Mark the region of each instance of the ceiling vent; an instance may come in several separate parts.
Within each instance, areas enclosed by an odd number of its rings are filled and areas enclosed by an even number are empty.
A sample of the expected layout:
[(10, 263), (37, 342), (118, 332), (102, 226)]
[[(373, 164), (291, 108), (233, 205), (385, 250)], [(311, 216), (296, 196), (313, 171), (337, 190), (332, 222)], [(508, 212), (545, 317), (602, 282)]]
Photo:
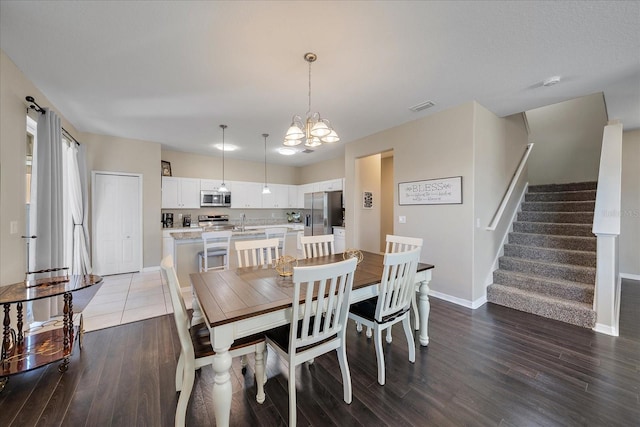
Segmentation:
[(434, 102), (430, 101), (425, 101), (425, 102), (415, 105), (409, 108), (410, 110), (414, 112), (418, 112), (434, 106), (435, 104)]

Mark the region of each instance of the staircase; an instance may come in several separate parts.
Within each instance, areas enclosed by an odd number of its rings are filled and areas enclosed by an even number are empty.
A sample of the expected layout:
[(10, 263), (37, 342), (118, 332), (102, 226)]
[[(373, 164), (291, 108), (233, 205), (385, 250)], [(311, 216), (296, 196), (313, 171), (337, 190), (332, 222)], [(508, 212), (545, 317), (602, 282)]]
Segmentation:
[(595, 327), (595, 313), (593, 303), (596, 272), (596, 237), (591, 233), (595, 206), (596, 182), (541, 185), (530, 186), (504, 250), (504, 256), (499, 259), (499, 269), (494, 272), (493, 283), (487, 288), (487, 298), (489, 302), (587, 328)]

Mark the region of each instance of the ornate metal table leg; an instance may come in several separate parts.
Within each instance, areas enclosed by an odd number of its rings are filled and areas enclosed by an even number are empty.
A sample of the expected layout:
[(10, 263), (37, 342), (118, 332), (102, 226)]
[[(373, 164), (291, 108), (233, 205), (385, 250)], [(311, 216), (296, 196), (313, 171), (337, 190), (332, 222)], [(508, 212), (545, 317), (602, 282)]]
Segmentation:
[(63, 373), (67, 371), (69, 363), (69, 359), (67, 356), (66, 359), (65, 357), (60, 365), (59, 364), (58, 371), (61, 373)]
[(10, 347), (11, 343), (10, 338), (10, 318), (9, 314), (10, 308), (10, 304), (6, 303), (8, 304), (4, 304), (4, 310), (3, 333), (3, 339), (1, 355), (1, 359), (4, 360), (9, 354)]
[(83, 347), (83, 340), (85, 331), (84, 328), (83, 318), (83, 314), (81, 312), (80, 316), (79, 329), (79, 334), (78, 338), (79, 342), (79, 347), (82, 351)]
[(73, 293), (68, 293), (69, 296), (68, 301), (68, 315), (67, 328), (68, 326), (67, 335), (69, 338), (69, 344), (72, 348), (74, 342), (75, 336), (74, 324), (73, 319)]
[(63, 299), (64, 297), (63, 320), (63, 346), (66, 351), (69, 345), (68, 324), (69, 302), (69, 293), (65, 293)]
[(23, 325), (23, 306), (22, 302), (18, 302), (17, 305), (17, 342), (21, 344), (24, 340)]
[(4, 378), (0, 378), (0, 393), (2, 392), (9, 380), (9, 377), (2, 377)]

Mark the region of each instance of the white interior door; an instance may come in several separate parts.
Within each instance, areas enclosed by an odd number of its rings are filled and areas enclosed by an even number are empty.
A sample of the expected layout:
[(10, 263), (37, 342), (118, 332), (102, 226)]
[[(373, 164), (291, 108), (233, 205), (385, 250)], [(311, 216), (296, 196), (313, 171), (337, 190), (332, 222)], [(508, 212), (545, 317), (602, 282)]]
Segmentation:
[(141, 218), (142, 184), (142, 177), (138, 175), (123, 175), (93, 171), (92, 213), (93, 217), (93, 268), (95, 273), (99, 275), (115, 274), (140, 271), (142, 256), (142, 222)]

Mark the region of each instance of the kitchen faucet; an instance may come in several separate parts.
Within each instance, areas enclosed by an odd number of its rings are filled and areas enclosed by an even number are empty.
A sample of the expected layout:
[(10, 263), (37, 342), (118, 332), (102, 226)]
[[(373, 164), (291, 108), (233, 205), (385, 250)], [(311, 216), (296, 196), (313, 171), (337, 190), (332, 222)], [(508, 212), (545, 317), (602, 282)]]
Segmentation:
[(240, 218), (241, 220), (240, 231), (245, 231), (245, 225), (246, 217), (245, 213), (241, 213)]

